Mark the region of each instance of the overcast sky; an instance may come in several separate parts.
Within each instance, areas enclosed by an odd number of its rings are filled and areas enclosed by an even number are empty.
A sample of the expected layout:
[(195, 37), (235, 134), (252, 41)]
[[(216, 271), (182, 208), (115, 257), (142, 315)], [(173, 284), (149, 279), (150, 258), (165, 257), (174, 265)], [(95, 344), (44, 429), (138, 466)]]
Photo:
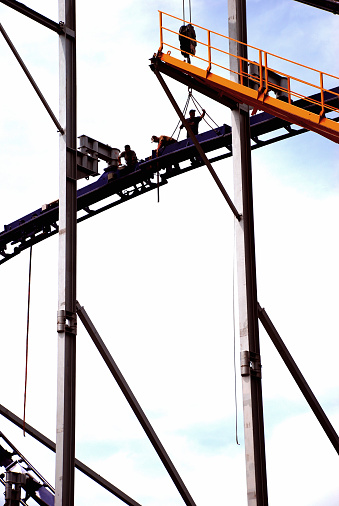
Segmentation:
[[(236, 440), (235, 374), (233, 364), (235, 322), (235, 351), (238, 363), (237, 311), (233, 312), (234, 218), (205, 166), (172, 180), (160, 190), (160, 204), (154, 191), (81, 223), (78, 228), (78, 276), (77, 297), (96, 326), (198, 506), (222, 505), (243, 506), (247, 505), (242, 413), (241, 379), (237, 362), (238, 446)], [(339, 431), (338, 327), (339, 241), (338, 237), (339, 183), (338, 145), (316, 134), (307, 133), (252, 152), (258, 296), (334, 427)], [(158, 9), (182, 17), (182, 2), (129, 0), (116, 2), (82, 0), (77, 6), (78, 135), (85, 134), (121, 150), (127, 142), (141, 159), (151, 154), (151, 135), (171, 135), (178, 121), (177, 116), (148, 64), (159, 45)], [(182, 500), (80, 322), (77, 339), (77, 412), (76, 457), (145, 506), (180, 506)], [(336, 506), (339, 500), (338, 457), (261, 326), (260, 328), (269, 502), (271, 506)], [(0, 232), (4, 225), (58, 198), (58, 133), (2, 37), (0, 37), (1, 78), (0, 83)], [(55, 441), (56, 387), (58, 240), (56, 236), (33, 247), (28, 388), (26, 421)], [(334, 75), (339, 75), (338, 16), (289, 0), (248, 0), (248, 42), (252, 45)], [(29, 250), (0, 266), (0, 298), (2, 351), (0, 403), (22, 418), (23, 408)], [(0, 4), (0, 21), (53, 109), (58, 115), (58, 36), (7, 7)], [(54, 484), (54, 455), (1, 417), (0, 429), (50, 482)], [(192, 0), (192, 22), (227, 35), (227, 0)], [(123, 504), (76, 471), (76, 506)], [(230, 123), (230, 110), (196, 93), (196, 98), (218, 124)], [(26, 5), (58, 22), (58, 1), (26, 0)], [(214, 167), (231, 197), (233, 193), (232, 159), (226, 159)], [(184, 107), (188, 89), (166, 77), (169, 86), (180, 106)], [(201, 122), (200, 131), (210, 128)]]

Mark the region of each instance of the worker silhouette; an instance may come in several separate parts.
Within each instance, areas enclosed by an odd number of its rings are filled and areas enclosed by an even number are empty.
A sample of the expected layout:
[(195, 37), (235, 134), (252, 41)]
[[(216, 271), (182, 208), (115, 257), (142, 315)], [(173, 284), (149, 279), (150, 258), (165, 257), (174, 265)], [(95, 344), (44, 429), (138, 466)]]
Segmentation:
[(169, 145), (177, 142), (176, 140), (171, 137), (163, 135), (160, 136), (160, 137), (153, 135), (151, 139), (151, 142), (157, 142), (158, 144), (156, 151), (157, 157), (159, 154), (159, 150), (162, 148), (164, 148)]
[(125, 167), (129, 170), (133, 170), (135, 167), (137, 163), (137, 157), (135, 151), (131, 150), (131, 149), (130, 145), (125, 145), (125, 150), (121, 152), (118, 158), (119, 165), (121, 165), (121, 158), (125, 159), (126, 166)]
[[(202, 109), (202, 114), (196, 118), (195, 113), (196, 111), (192, 109), (192, 110), (189, 111), (189, 118), (186, 118), (187, 123), (188, 123), (192, 130), (194, 134), (194, 135), (198, 135), (198, 125), (205, 115), (206, 112), (205, 109)], [(184, 127), (183, 123), (180, 127), (180, 129), (184, 128)], [(187, 138), (189, 138), (189, 134), (187, 131)]]
[(190, 65), (191, 62), (190, 55), (196, 55), (196, 46), (197, 46), (195, 29), (192, 24), (185, 24), (179, 28), (179, 38), (181, 53)]

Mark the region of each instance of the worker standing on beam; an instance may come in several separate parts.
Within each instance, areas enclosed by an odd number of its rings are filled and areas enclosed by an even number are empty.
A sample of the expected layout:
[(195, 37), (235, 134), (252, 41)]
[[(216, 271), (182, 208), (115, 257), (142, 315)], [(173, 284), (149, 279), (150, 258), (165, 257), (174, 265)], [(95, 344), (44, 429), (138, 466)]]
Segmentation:
[[(205, 115), (206, 112), (205, 109), (202, 109), (202, 114), (196, 118), (195, 113), (196, 111), (193, 109), (189, 111), (189, 118), (186, 119), (194, 134), (194, 135), (198, 135), (198, 125)], [(183, 123), (180, 127), (180, 129), (184, 128), (184, 127)], [(189, 138), (189, 135), (187, 131), (187, 138)]]

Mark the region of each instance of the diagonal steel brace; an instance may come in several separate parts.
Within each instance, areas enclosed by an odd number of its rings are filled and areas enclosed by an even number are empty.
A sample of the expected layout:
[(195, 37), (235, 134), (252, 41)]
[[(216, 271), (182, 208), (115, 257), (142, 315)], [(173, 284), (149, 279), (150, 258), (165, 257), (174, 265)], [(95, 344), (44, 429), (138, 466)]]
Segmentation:
[(239, 222), (241, 220), (241, 216), (237, 210), (228, 194), (225, 189), (216, 173), (208, 159), (205, 153), (197, 140), (191, 128), (184, 117), (179, 107), (160, 73), (154, 66), (152, 69), (157, 77), (165, 92), (186, 129), (200, 156), (207, 167), (212, 176), (224, 197), (236, 218)]
[(258, 303), (258, 317), (284, 362), (305, 398), (309, 405), (336, 451), (339, 455), (339, 438), (336, 432), (319, 403), (298, 367), (279, 334), (266, 312)]
[(184, 501), (187, 506), (196, 506), (194, 501), (182, 480), (179, 474), (154, 430), (122, 374), (103, 341), (83, 307), (77, 301), (76, 306), (77, 314), (105, 362), (141, 425), (163, 464)]

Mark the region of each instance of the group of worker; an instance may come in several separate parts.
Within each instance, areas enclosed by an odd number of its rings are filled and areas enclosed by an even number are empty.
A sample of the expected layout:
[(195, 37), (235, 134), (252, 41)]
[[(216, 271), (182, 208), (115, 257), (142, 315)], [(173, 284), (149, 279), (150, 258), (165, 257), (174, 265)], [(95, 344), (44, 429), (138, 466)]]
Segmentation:
[[(195, 55), (197, 42), (196, 41), (196, 34), (193, 25), (184, 23), (184, 24), (179, 30), (179, 37), (181, 53), (187, 60), (190, 64), (190, 55)], [(134, 169), (138, 161), (135, 151), (131, 149), (130, 145), (125, 145), (125, 150), (121, 152), (118, 158), (119, 165), (121, 165), (121, 158), (125, 159), (126, 168), (130, 170)], [(202, 114), (198, 117), (194, 116), (196, 111), (193, 109), (189, 111), (189, 118), (186, 118), (186, 121), (190, 127), (194, 135), (198, 135), (198, 125), (204, 116), (206, 111), (202, 108)], [(159, 151), (169, 145), (178, 142), (170, 136), (161, 135), (160, 137), (153, 135), (150, 141), (158, 143), (156, 151), (156, 155), (159, 156)], [(180, 129), (184, 128), (183, 123), (180, 128)], [(189, 134), (187, 130), (187, 138), (189, 138)]]
[[(119, 154), (118, 161), (119, 165), (121, 165), (121, 159), (124, 158), (125, 160), (125, 166), (131, 171), (134, 169), (138, 161), (136, 153), (131, 149), (130, 145), (125, 145), (125, 149)], [(195, 114), (196, 111), (192, 109), (189, 112), (189, 116), (186, 120), (192, 131), (196, 136), (198, 134), (199, 124), (203, 118), (205, 114), (204, 108), (201, 115), (197, 117)], [(150, 142), (154, 142), (158, 143), (156, 151), (156, 155), (159, 156), (159, 150), (169, 145), (178, 142), (171, 137), (164, 135), (159, 136), (153, 135)], [(184, 128), (183, 123), (180, 127), (180, 129)], [(187, 130), (187, 138), (189, 138), (189, 134)]]

